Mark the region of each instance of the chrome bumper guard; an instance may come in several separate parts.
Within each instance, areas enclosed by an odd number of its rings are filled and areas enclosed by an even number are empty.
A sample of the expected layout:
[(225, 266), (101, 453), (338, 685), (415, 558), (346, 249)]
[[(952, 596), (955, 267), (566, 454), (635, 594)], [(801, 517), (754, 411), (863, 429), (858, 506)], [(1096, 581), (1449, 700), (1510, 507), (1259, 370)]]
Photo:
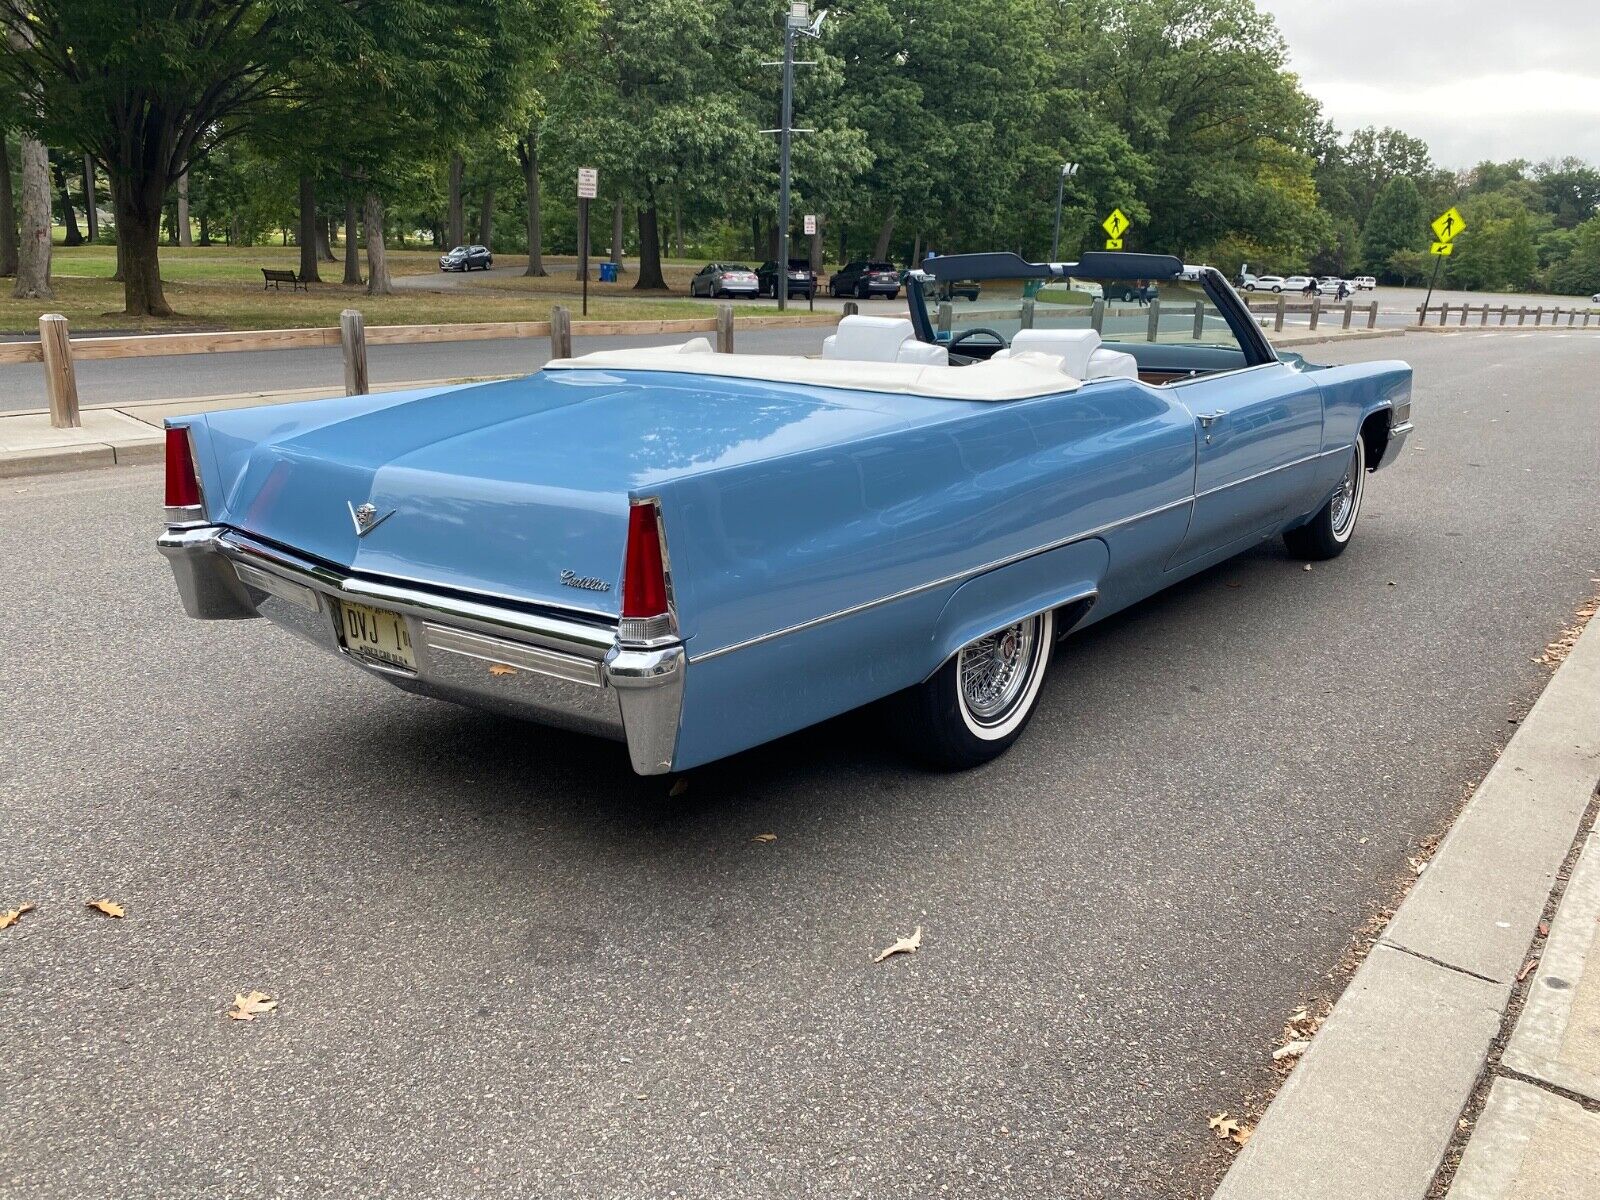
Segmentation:
[[(638, 648), (619, 641), (616, 626), (516, 610), (489, 600), (468, 600), (347, 574), (222, 527), (208, 525), (167, 530), (156, 543), (172, 568), (185, 611), (196, 619), (225, 620), (265, 617), (403, 689), (626, 742), (635, 772), (648, 775), (670, 772), (677, 740), (687, 660), (681, 643)], [(418, 669), (414, 672), (349, 652), (339, 638), (335, 600), (361, 603), (398, 612), (405, 619)]]

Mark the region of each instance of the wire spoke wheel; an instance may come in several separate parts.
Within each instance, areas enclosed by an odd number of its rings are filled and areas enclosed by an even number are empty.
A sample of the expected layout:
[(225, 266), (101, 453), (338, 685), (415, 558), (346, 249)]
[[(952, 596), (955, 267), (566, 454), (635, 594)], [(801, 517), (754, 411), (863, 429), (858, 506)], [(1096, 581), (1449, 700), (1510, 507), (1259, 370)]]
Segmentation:
[(981, 726), (993, 727), (1004, 723), (1013, 713), (1028, 687), (1040, 650), (1039, 618), (1033, 617), (971, 643), (960, 651), (957, 673), (961, 700), (972, 720)]
[(1333, 537), (1342, 542), (1350, 536), (1360, 509), (1365, 475), (1362, 447), (1359, 442), (1351, 454), (1344, 476), (1330, 503), (1330, 521)]

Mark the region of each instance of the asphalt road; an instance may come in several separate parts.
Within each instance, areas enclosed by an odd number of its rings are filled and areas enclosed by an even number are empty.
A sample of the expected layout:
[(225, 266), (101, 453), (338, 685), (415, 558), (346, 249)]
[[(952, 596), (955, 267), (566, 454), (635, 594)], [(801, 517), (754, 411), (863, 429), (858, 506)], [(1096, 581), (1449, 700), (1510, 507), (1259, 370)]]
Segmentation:
[[(1462, 335), (1344, 344), (1326, 358), (1408, 355), (1417, 367), (1416, 433), (1402, 463), (1373, 477), (1351, 551), (1308, 572), (1268, 544), (1066, 642), (1035, 721), (1011, 754), (979, 771), (942, 777), (911, 769), (883, 744), (871, 713), (857, 714), (690, 774), (683, 794), (631, 775), (619, 747), (408, 697), (259, 623), (190, 623), (157, 555), (159, 471), (141, 468), (7, 482), (0, 490), (0, 830), (0, 908), (38, 905), (0, 936), (0, 1088), (6, 1120), (0, 1192), (10, 1196), (1153, 1197), (1200, 1186), (1214, 1150), (1205, 1117), (1260, 1092), (1283, 1017), (1326, 980), (1374, 904), (1389, 897), (1420, 837), (1438, 832), (1546, 674), (1531, 661), (1600, 577), (1599, 343), (1583, 337)], [(278, 996), (282, 1007), (248, 1025), (223, 1017), (236, 991)], [(921, 925), (922, 951), (873, 965), (873, 953)], [(101, 896), (127, 906), (120, 922), (83, 908)]]

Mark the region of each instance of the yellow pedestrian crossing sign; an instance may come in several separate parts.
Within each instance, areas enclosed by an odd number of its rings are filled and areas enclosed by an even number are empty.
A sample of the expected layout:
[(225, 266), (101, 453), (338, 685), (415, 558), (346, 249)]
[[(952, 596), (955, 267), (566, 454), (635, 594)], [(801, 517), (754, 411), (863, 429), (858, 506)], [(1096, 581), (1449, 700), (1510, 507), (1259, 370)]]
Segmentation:
[(1437, 256), (1450, 256), (1453, 251), (1453, 246), (1451, 242), (1445, 241), (1433, 242), (1431, 248), (1431, 254)]
[(1101, 225), (1111, 240), (1119, 241), (1131, 223), (1118, 207), (1114, 209)]
[[(1453, 206), (1432, 222), (1431, 227), (1438, 243), (1447, 244), (1466, 229), (1466, 224), (1459, 211)], [(1448, 250), (1441, 252), (1435, 248), (1434, 254), (1444, 253), (1448, 255)]]

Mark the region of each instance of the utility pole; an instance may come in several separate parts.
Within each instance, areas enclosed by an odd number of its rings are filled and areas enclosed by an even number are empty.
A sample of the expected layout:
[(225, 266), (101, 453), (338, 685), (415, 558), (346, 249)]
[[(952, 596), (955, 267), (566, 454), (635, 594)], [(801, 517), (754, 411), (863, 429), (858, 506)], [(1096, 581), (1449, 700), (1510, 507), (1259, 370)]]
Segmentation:
[(1051, 262), (1059, 261), (1059, 242), (1064, 196), (1064, 184), (1067, 179), (1076, 175), (1079, 168), (1077, 163), (1067, 162), (1061, 166), (1058, 181), (1058, 193), (1050, 257)]
[(792, 127), (794, 67), (798, 65), (816, 65), (810, 62), (796, 63), (794, 56), (795, 37), (801, 34), (814, 38), (820, 38), (820, 29), (828, 11), (824, 10), (813, 21), (809, 8), (809, 0), (794, 0), (789, 6), (784, 23), (784, 51), (781, 63), (762, 63), (763, 66), (782, 66), (781, 124), (779, 128), (761, 131), (765, 133), (778, 133), (780, 137), (779, 241), (776, 268), (775, 290), (779, 309), (786, 310), (788, 305), (791, 138), (793, 134), (815, 132), (810, 129), (796, 129)]

